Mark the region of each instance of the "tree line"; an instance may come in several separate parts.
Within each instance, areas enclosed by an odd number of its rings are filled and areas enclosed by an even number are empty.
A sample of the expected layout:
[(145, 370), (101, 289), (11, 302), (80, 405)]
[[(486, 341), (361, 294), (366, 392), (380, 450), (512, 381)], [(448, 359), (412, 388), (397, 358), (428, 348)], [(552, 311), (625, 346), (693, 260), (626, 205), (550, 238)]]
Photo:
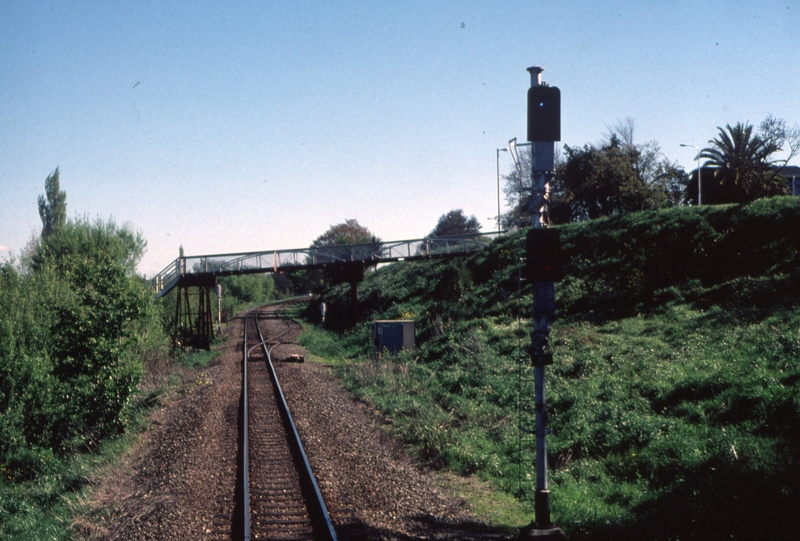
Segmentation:
[[(309, 248), (314, 252), (329, 255), (344, 260), (365, 258), (379, 249), (383, 240), (355, 219), (347, 219), (343, 222), (333, 225), (313, 241)], [(319, 269), (295, 271), (288, 277), (296, 292), (305, 291), (319, 293), (338, 284), (359, 280), (357, 276), (353, 276), (353, 269), (345, 265), (332, 265), (325, 268)], [(462, 209), (454, 209), (440, 216), (436, 225), (426, 237), (433, 238), (480, 233), (481, 225), (475, 216), (467, 216)], [(376, 265), (369, 265), (362, 270), (369, 270)], [(362, 271), (360, 265), (356, 275)]]
[[(555, 224), (584, 221), (622, 213), (698, 203), (698, 169), (688, 173), (676, 162), (666, 157), (656, 141), (637, 143), (634, 138), (635, 122), (629, 118), (610, 127), (599, 144), (587, 144), (581, 147), (564, 145), (563, 153), (557, 157), (546, 216), (550, 223)], [(789, 194), (789, 186), (780, 172), (800, 150), (800, 128), (788, 126), (785, 120), (768, 116), (757, 128), (746, 122), (718, 128), (718, 133), (699, 154), (699, 159), (706, 159), (699, 171), (703, 202), (707, 204), (746, 203), (764, 197)], [(506, 199), (511, 210), (502, 217), (504, 228), (530, 224), (531, 157), (529, 148), (522, 148), (519, 167), (504, 178)], [(775, 157), (783, 151), (782, 158)]]

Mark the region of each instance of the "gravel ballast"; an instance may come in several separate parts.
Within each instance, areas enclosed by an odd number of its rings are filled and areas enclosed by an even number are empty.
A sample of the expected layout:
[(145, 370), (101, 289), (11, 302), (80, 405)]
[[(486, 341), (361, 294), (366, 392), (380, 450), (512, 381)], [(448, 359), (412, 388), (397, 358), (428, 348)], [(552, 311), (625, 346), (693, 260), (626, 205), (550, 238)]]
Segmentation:
[[(328, 368), (313, 362), (288, 362), (291, 355), (307, 355), (297, 344), (278, 345), (271, 354), (284, 392), (339, 537), (376, 540), (459, 539), (472, 540), (509, 539), (510, 535), (487, 526), (471, 513), (465, 501), (447, 496), (434, 473), (424, 469), (407, 456), (401, 445), (377, 427), (377, 416), (364, 404), (354, 401), (342, 390)], [(228, 339), (218, 348), (220, 355), (190, 384), (172, 397), (152, 418), (152, 426), (123, 467), (100, 482), (95, 493), (95, 516), (104, 516), (103, 524), (92, 529), (95, 538), (113, 540), (231, 539), (230, 527), (221, 526), (233, 513), (236, 473), (237, 423), (241, 386), (241, 357), (242, 321), (237, 319), (227, 326)], [(269, 325), (282, 325), (274, 320)]]

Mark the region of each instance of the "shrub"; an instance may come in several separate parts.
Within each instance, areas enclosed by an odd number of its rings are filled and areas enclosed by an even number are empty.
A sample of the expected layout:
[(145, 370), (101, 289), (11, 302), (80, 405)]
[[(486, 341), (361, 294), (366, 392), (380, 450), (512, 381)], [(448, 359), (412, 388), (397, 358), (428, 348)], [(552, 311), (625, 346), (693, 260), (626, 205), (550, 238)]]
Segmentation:
[(91, 448), (104, 438), (122, 431), (128, 421), (132, 400), (143, 371), (141, 355), (144, 350), (163, 346), (163, 335), (159, 330), (149, 291), (133, 271), (145, 245), (141, 237), (119, 228), (112, 222), (77, 220), (68, 223), (34, 245), (29, 269), (5, 265), (0, 274), (0, 411), (0, 456), (20, 472), (32, 472), (42, 465), (38, 458), (53, 453), (63, 455), (74, 450)]

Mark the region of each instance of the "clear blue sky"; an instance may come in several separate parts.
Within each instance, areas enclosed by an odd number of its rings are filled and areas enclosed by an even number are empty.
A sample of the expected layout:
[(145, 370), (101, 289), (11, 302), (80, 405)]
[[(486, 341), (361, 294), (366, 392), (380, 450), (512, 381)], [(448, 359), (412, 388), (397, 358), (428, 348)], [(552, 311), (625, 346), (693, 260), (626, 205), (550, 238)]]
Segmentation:
[[(562, 142), (573, 146), (598, 142), (611, 124), (630, 116), (635, 121), (637, 141), (657, 140), (665, 155), (691, 170), (695, 153), (678, 143), (705, 145), (719, 126), (740, 121), (760, 122), (768, 113), (794, 124), (800, 122), (800, 2), (796, 1), (651, 1), (361, 2), (81, 2), (0, 0), (0, 251), (0, 259), (17, 254), (41, 227), (36, 203), (48, 174), (59, 166), (62, 189), (67, 193), (68, 216), (109, 217), (143, 232), (149, 249), (138, 270), (151, 276), (175, 258), (182, 243), (188, 255), (304, 247), (332, 225), (353, 217), (386, 241), (420, 237), (432, 230), (441, 214), (459, 207), (491, 230), (496, 212), (495, 152), (513, 137), (525, 138), (528, 65), (544, 65), (544, 80), (562, 90)], [(509, 155), (501, 153), (501, 173), (512, 169)]]

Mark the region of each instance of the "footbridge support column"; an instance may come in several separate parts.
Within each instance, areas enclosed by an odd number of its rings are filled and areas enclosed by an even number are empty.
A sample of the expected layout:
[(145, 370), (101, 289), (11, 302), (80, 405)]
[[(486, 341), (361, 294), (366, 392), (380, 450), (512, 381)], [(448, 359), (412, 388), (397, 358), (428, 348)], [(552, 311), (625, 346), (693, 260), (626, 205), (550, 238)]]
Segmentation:
[(202, 274), (198, 275), (185, 275), (180, 277), (178, 281), (174, 332), (173, 333), (173, 342), (176, 347), (210, 349), (211, 341), (213, 334), (213, 314), (211, 306), (211, 295), (217, 284), (217, 276)]
[(345, 265), (345, 274), (346, 280), (349, 284), (351, 289), (351, 302), (353, 323), (357, 324), (360, 318), (359, 311), (359, 304), (357, 290), (357, 285), (364, 280), (364, 264), (361, 262), (352, 262)]

